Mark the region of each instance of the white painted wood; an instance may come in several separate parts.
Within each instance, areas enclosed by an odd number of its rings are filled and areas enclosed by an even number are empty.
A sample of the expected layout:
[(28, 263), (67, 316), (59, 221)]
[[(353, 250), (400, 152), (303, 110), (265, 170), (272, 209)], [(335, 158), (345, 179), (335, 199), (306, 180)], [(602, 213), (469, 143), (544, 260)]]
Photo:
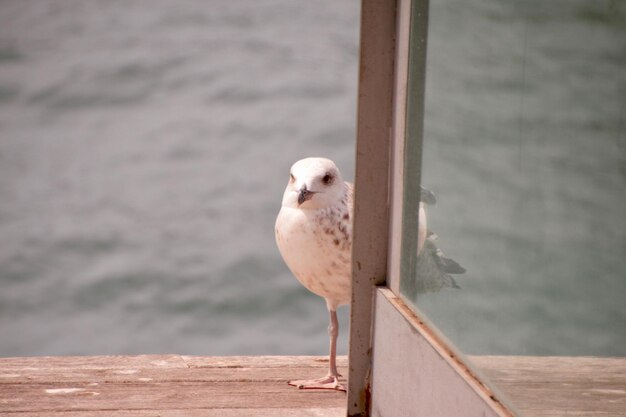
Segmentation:
[(377, 417), (403, 416), (458, 417), (473, 416), (490, 417), (515, 416), (509, 408), (504, 406), (500, 395), (491, 391), (479, 381), (465, 363), (438, 340), (436, 336), (421, 319), (388, 289), (380, 289), (376, 291), (372, 376), (372, 404), (371, 415)]

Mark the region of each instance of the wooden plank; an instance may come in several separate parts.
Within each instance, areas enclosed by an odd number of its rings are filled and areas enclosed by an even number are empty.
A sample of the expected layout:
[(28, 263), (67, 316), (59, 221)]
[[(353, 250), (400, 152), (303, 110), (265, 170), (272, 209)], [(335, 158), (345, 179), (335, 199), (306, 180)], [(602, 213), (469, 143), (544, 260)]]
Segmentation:
[(52, 356), (30, 357), (0, 358), (0, 370), (21, 369), (110, 369), (135, 368), (185, 368), (187, 366), (182, 356), (178, 355), (146, 355), (124, 356), (113, 356)]
[(186, 409), (180, 410), (116, 410), (113, 413), (111, 410), (99, 411), (71, 411), (36, 413), (28, 412), (15, 414), (20, 417), (40, 417), (44, 416), (49, 417), (345, 417), (345, 407), (331, 408), (317, 408), (271, 408), (263, 409), (259, 408), (251, 409), (206, 409), (190, 410)]
[(25, 369), (20, 371), (6, 372), (0, 371), (0, 385), (5, 384), (45, 383), (51, 381), (59, 383), (71, 383), (76, 382), (87, 383), (99, 381), (110, 383), (166, 382), (208, 382), (217, 383), (226, 381), (259, 383), (264, 382), (278, 382), (283, 381), (287, 378), (296, 379), (311, 379), (324, 376), (327, 371), (325, 368), (297, 366), (286, 369), (274, 367), (264, 368), (260, 367), (220, 368), (214, 367), (183, 369), (170, 369), (166, 372), (156, 369), (141, 369), (135, 368), (113, 369), (108, 370), (104, 369), (66, 369), (61, 372), (57, 369)]
[[(204, 382), (237, 381), (244, 382), (283, 381), (287, 378), (296, 379), (313, 378), (325, 375), (328, 365), (328, 358), (313, 356), (267, 356), (245, 357), (241, 356), (225, 357), (159, 356), (119, 357), (93, 356), (85, 357), (28, 358), (14, 358), (0, 359), (0, 383), (41, 383), (50, 381), (61, 382), (91, 382), (100, 381), (126, 383), (131, 382), (162, 382), (171, 381)], [(341, 356), (337, 358), (338, 367), (346, 369), (347, 365), (347, 356)], [(167, 368), (167, 372), (163, 372), (163, 367)]]
[[(272, 367), (307, 367), (328, 369), (328, 357), (310, 356), (181, 356), (188, 367), (219, 367), (226, 368), (249, 367), (261, 367), (265, 368)], [(345, 368), (348, 364), (347, 356), (337, 356), (337, 365)]]
[(572, 416), (609, 417), (626, 416), (626, 358), (566, 357), (491, 356), (471, 356), (470, 360), (505, 394), (526, 417), (551, 417)]
[(218, 383), (160, 382), (126, 383), (103, 383), (98, 385), (74, 383), (74, 384), (54, 383), (26, 385), (22, 384), (3, 384), (0, 399), (3, 412), (17, 412), (36, 411), (40, 412), (82, 410), (148, 410), (171, 409), (220, 409), (233, 408), (250, 409), (280, 407), (324, 408), (342, 406), (345, 401), (345, 394), (328, 391), (296, 391), (294, 387), (289, 388), (285, 381), (256, 383), (227, 381)]
[[(327, 359), (316, 357), (196, 357), (175, 355), (122, 357), (118, 356), (11, 358), (0, 359), (0, 416), (102, 416), (106, 415), (135, 416), (293, 416), (345, 416), (345, 393), (334, 391), (303, 391), (287, 385), (287, 380), (295, 378), (311, 378), (321, 376), (326, 372)], [(340, 370), (345, 373), (347, 360), (345, 356), (338, 359)]]

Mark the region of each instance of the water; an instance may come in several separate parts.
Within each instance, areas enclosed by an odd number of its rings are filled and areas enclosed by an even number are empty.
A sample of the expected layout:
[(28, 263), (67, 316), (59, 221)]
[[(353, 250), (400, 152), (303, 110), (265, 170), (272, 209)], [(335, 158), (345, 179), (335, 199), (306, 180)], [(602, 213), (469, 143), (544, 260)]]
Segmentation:
[[(324, 354), (328, 348), (325, 302), (302, 288), (285, 267), (274, 244), (273, 228), (291, 163), (307, 155), (327, 155), (335, 159), (348, 177), (352, 177), (353, 163), (359, 9), (357, 4), (229, 1), (210, 4), (204, 1), (66, 2), (13, 1), (0, 4), (0, 334), (0, 355), (146, 353), (177, 352), (195, 354)], [(347, 311), (342, 312), (341, 352), (347, 351)]]
[[(304, 156), (326, 156), (335, 160), (346, 178), (353, 178), (358, 58), (359, 2), (217, 1), (16, 1), (0, 2), (0, 352), (1, 356), (24, 355), (167, 353), (202, 354), (323, 354), (327, 353), (327, 320), (324, 301), (306, 291), (287, 271), (274, 244), (273, 227), (291, 163)], [(430, 155), (456, 169), (454, 175), (426, 173), (427, 184), (441, 199), (432, 219), (448, 253), (457, 258), (463, 233), (455, 231), (454, 212), (471, 193), (459, 181), (465, 169), (490, 178), (494, 172), (480, 172), (482, 164), (448, 141)], [(475, 306), (498, 308), (482, 290), (484, 275), (470, 273), (461, 284)], [(452, 123), (432, 124), (429, 133), (434, 138), (468, 122), (466, 113), (446, 112)], [(496, 161), (511, 154), (519, 142), (486, 147)], [(340, 310), (340, 353), (347, 353), (347, 309)], [(480, 6), (462, 17), (463, 22), (479, 24), (486, 18)], [(606, 315), (590, 311), (586, 329), (596, 329)], [(448, 54), (448, 68), (462, 68), (464, 55)], [(451, 37), (449, 47), (456, 51), (468, 48), (467, 39)], [(624, 290), (623, 273), (611, 281), (612, 292)], [(492, 329), (476, 326), (477, 339), (490, 339)], [(473, 95), (458, 94), (462, 107), (473, 107)], [(529, 297), (546, 293), (544, 286), (525, 287)], [(491, 16), (494, 27), (510, 27), (507, 19)], [(501, 304), (516, 299), (516, 292), (503, 290)], [(522, 308), (512, 324), (532, 320)], [(474, 272), (481, 259), (467, 260), (459, 260)], [(504, 84), (488, 86), (497, 94), (511, 87)], [(506, 163), (494, 167), (501, 176), (510, 171)], [(452, 84), (466, 94), (474, 85)], [(431, 70), (428, 84), (443, 82)], [(494, 235), (477, 236), (488, 247)], [(623, 314), (613, 320), (611, 330), (624, 320)], [(455, 7), (450, 0), (440, 7)]]

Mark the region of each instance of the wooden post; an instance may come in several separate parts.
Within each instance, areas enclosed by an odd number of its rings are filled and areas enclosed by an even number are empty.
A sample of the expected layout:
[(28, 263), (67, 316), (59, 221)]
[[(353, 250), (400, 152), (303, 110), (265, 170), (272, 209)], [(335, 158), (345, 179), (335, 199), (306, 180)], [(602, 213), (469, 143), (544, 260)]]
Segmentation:
[(369, 412), (369, 376), (371, 365), (371, 334), (373, 289), (377, 286), (385, 283), (387, 263), (389, 219), (388, 200), (390, 152), (390, 140), (393, 115), (394, 67), (396, 23), (396, 0), (362, 0), (361, 21), (356, 159), (353, 253), (353, 275), (349, 364), (348, 416), (367, 416)]

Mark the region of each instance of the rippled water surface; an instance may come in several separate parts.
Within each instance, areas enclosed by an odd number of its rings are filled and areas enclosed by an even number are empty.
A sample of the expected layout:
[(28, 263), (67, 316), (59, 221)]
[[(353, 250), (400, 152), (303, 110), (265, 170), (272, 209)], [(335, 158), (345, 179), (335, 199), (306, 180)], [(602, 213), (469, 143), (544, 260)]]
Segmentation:
[(291, 163), (307, 155), (328, 155), (336, 160), (348, 177), (352, 177), (359, 7), (352, 1), (343, 4), (275, 1), (263, 2), (143, 1), (123, 2), (12, 1), (0, 4), (0, 301), (1, 355), (96, 353), (179, 352), (214, 354), (257, 353), (324, 353), (327, 345), (325, 303), (300, 286), (283, 264), (274, 243), (273, 226)]

